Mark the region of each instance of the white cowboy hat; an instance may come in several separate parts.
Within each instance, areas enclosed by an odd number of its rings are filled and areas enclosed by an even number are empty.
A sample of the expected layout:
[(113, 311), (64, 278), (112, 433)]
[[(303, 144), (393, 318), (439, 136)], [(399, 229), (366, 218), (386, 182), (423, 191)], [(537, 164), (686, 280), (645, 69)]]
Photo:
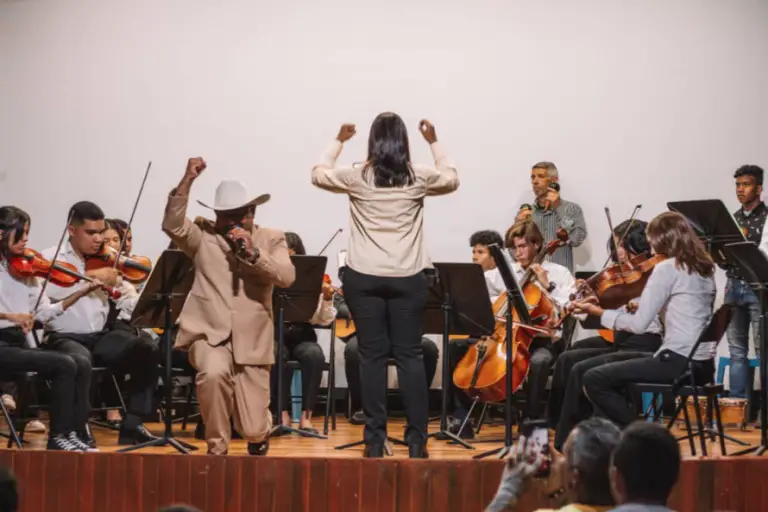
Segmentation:
[(257, 206), (267, 202), (270, 198), (270, 194), (264, 194), (252, 199), (246, 186), (240, 181), (233, 179), (223, 179), (217, 187), (215, 193), (213, 207), (199, 200), (198, 203), (207, 208), (217, 211), (226, 211), (235, 210), (249, 206)]

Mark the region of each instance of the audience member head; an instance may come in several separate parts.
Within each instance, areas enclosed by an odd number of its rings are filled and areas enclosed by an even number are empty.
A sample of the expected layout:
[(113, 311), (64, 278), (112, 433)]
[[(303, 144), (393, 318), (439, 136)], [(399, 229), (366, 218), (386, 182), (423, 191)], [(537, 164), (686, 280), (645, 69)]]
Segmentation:
[(0, 467), (0, 512), (17, 512), (18, 508), (18, 496), (17, 481), (15, 476), (9, 468)]
[(611, 486), (614, 498), (618, 504), (631, 503), (639, 503), (655, 505), (666, 505), (669, 496), (677, 480), (680, 470), (681, 456), (678, 443), (669, 431), (660, 424), (638, 421), (626, 428), (622, 434), (618, 445), (613, 453), (610, 474)]
[(472, 262), (480, 264), (484, 271), (487, 271), (496, 268), (496, 264), (490, 253), (489, 246), (496, 243), (500, 248), (504, 246), (503, 240), (501, 236), (498, 232), (490, 230), (485, 230), (472, 233), (469, 242), (472, 251)]
[(581, 422), (572, 430), (563, 447), (564, 459), (560, 464), (559, 469), (564, 486), (569, 493), (571, 502), (594, 506), (613, 505), (613, 500), (609, 478), (609, 469), (611, 461), (611, 455), (619, 441), (621, 433), (619, 428), (614, 424), (606, 419), (594, 417)]
[(81, 255), (87, 256), (96, 254), (101, 248), (103, 240), (103, 233), (106, 227), (104, 214), (100, 207), (93, 203), (88, 201), (82, 201), (73, 205), (70, 209), (69, 213), (71, 220), (68, 228), (70, 240), (70, 243), (75, 251)]

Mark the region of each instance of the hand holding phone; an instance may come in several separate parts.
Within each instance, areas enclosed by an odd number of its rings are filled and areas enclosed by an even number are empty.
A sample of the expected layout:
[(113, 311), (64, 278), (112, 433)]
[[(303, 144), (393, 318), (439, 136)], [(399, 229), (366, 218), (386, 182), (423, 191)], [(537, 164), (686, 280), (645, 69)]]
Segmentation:
[(544, 420), (524, 421), (520, 429), (521, 435), (520, 439), (510, 452), (510, 457), (507, 463), (511, 466), (518, 465), (523, 465), (528, 466), (522, 469), (527, 474), (541, 478), (549, 477), (551, 464), (551, 458), (549, 446), (549, 438), (547, 424)]

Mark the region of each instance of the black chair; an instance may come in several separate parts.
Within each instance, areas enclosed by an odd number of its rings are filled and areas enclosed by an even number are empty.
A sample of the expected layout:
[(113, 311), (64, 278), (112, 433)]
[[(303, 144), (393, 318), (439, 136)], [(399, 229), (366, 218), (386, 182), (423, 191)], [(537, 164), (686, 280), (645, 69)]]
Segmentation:
[[(630, 392), (634, 395), (645, 393), (652, 393), (651, 407), (646, 412), (646, 418), (653, 416), (654, 421), (659, 421), (665, 398), (671, 397), (677, 401), (675, 410), (667, 425), (668, 430), (673, 426), (682, 411), (687, 435), (680, 439), (689, 439), (691, 455), (696, 455), (694, 438), (698, 435), (702, 454), (707, 457), (706, 438), (708, 434), (714, 440), (715, 436), (719, 438), (722, 455), (726, 455), (725, 440), (739, 441), (724, 435), (718, 401), (718, 396), (724, 393), (724, 385), (713, 383), (714, 373), (708, 382), (700, 383), (696, 382), (693, 367), (693, 357), (702, 343), (713, 344), (711, 359), (715, 359), (717, 346), (724, 335), (731, 317), (731, 305), (723, 305), (717, 310), (689, 353), (685, 366), (679, 377), (669, 384), (634, 383), (630, 387)], [(703, 426), (699, 397), (706, 398), (707, 408), (714, 412), (717, 430)], [(693, 404), (697, 425), (697, 431), (692, 430), (686, 403), (689, 397), (693, 399)], [(656, 403), (661, 396), (661, 403)]]

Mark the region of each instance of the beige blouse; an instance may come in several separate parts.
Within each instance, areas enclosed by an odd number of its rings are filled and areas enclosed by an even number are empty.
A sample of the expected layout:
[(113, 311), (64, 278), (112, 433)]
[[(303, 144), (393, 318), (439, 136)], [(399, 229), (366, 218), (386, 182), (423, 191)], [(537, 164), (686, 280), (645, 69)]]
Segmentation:
[(413, 165), (415, 179), (412, 185), (399, 188), (375, 187), (372, 181), (363, 179), (363, 165), (335, 168), (335, 164), (343, 145), (338, 141), (334, 141), (322, 156), (321, 162), (312, 169), (312, 181), (314, 185), (331, 192), (348, 194), (350, 213), (350, 234), (346, 262), (349, 267), (360, 273), (378, 276), (403, 277), (416, 274), (431, 266), (423, 234), (423, 219), (424, 197), (447, 194), (456, 190), (459, 185), (457, 170), (437, 142), (430, 146), (436, 167)]

